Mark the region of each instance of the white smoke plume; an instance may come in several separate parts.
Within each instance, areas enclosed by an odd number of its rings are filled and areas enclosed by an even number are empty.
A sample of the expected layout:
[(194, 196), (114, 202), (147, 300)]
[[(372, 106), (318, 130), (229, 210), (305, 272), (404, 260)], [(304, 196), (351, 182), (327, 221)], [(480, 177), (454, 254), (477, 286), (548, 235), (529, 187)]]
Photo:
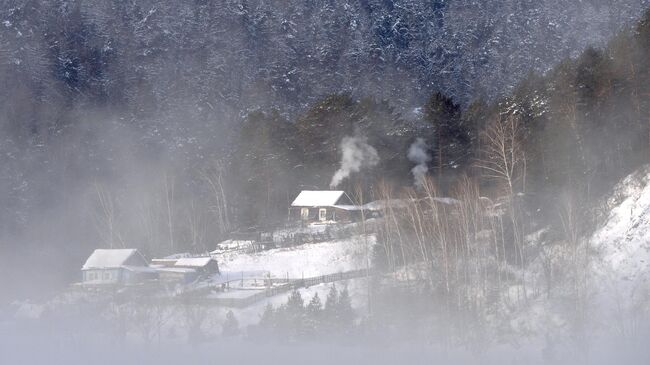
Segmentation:
[(409, 148), (407, 158), (412, 162), (416, 164), (416, 165), (411, 171), (414, 177), (416, 187), (417, 186), (422, 186), (427, 172), (428, 172), (428, 167), (427, 163), (431, 161), (431, 156), (427, 153), (428, 147), (423, 138), (418, 138)]
[(332, 179), (330, 184), (330, 188), (336, 188), (345, 178), (349, 177), (351, 173), (360, 171), (364, 167), (372, 167), (377, 165), (380, 160), (376, 149), (367, 143), (367, 139), (362, 137), (344, 137), (340, 145), (342, 153), (341, 160), (341, 167), (337, 170)]

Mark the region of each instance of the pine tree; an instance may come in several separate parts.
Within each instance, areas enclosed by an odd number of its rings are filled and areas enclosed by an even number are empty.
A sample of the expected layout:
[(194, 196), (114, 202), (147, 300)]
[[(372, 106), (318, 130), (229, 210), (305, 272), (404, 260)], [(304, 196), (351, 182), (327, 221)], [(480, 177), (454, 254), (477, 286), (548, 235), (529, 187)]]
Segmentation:
[(338, 292), (335, 285), (333, 285), (330, 290), (327, 296), (325, 305), (324, 312), (326, 319), (331, 321), (336, 319), (337, 317), (338, 296)]
[(322, 315), (323, 310), (321, 301), (318, 293), (315, 293), (307, 306), (306, 311), (305, 319), (303, 323), (303, 327), (304, 333), (307, 337), (316, 335), (321, 327)]
[(446, 174), (459, 171), (462, 168), (466, 167), (471, 149), (471, 133), (461, 117), (461, 106), (457, 104), (449, 97), (439, 92), (435, 92), (429, 99), (425, 107), (425, 120), (433, 127), (434, 133), (433, 137), (434, 155), (434, 165), (436, 168), (439, 182), (444, 183), (443, 178), (449, 178)]
[(274, 327), (275, 325), (276, 315), (275, 317), (276, 312), (272, 304), (268, 303), (265, 307), (265, 309), (260, 319), (259, 325), (264, 328), (266, 329), (270, 329)]
[(304, 309), (304, 301), (299, 291), (298, 290), (294, 290), (291, 294), (288, 300), (286, 305), (286, 309), (291, 313), (299, 313), (303, 311)]
[(232, 337), (237, 335), (240, 333), (239, 324), (232, 310), (229, 310), (226, 315), (226, 319), (222, 327), (222, 335), (225, 337)]
[(294, 341), (304, 335), (305, 331), (305, 312), (304, 301), (299, 291), (295, 289), (291, 294), (287, 302), (283, 307), (284, 313), (282, 327), (284, 333), (289, 341)]
[(339, 320), (342, 325), (347, 326), (351, 324), (354, 319), (355, 315), (354, 311), (352, 307), (351, 300), (348, 289), (344, 288), (340, 293), (337, 305), (337, 312)]
[(251, 225), (272, 221), (279, 215), (278, 207), (283, 207), (286, 191), (284, 190), (285, 184), (291, 184), (293, 171), (289, 168), (296, 165), (292, 154), (294, 130), (293, 125), (283, 118), (276, 109), (266, 112), (258, 110), (248, 114), (239, 131), (237, 144), (230, 158), (233, 177), (240, 185), (242, 201), (246, 201), (238, 214), (240, 219)]
[(319, 316), (322, 310), (322, 304), (319, 296), (316, 292), (310, 301), (307, 306), (307, 314), (311, 317), (315, 317)]

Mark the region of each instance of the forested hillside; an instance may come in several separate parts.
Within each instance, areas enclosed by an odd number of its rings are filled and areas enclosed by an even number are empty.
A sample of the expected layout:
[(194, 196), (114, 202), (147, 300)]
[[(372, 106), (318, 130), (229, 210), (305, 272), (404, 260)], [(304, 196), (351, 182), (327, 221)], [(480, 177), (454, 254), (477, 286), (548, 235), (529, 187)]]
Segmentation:
[[(3, 1), (0, 10), (0, 244), (21, 258), (36, 257), (66, 272), (94, 247), (137, 247), (148, 253), (163, 254), (185, 250), (202, 253), (231, 230), (277, 223), (286, 219), (286, 207), (300, 188), (327, 188), (340, 165), (344, 139), (376, 151), (376, 162), (349, 176), (339, 187), (349, 191), (363, 191), (364, 201), (379, 196), (380, 181), (399, 189), (417, 185), (411, 169), (418, 165), (433, 178), (441, 195), (451, 195), (463, 174), (477, 180), (486, 196), (499, 197), (506, 193), (525, 196), (525, 209), (541, 220), (552, 222), (557, 217), (554, 202), (568, 196), (580, 206), (594, 202), (616, 180), (644, 161), (648, 152), (648, 35), (647, 18), (633, 26), (648, 2), (564, 1), (445, 1), (404, 1), (329, 2), (321, 6), (308, 1), (285, 1), (281, 7), (262, 1), (175, 2)], [(495, 147), (499, 142), (515, 151), (504, 159)], [(408, 153), (420, 137), (424, 157)]]
[[(517, 86), (511, 95), (492, 102), (476, 101), (463, 108), (452, 99), (440, 93), (433, 93), (422, 108), (420, 118), (415, 121), (406, 120), (387, 104), (365, 99), (355, 100), (345, 95), (328, 97), (291, 122), (282, 124), (285, 130), (273, 126), (278, 114), (258, 112), (249, 116), (248, 123), (259, 123), (258, 127), (244, 128), (242, 134), (249, 130), (263, 130), (263, 124), (275, 132), (255, 134), (265, 142), (253, 143), (240, 153), (234, 153), (234, 161), (260, 162), (259, 157), (273, 158), (275, 163), (284, 163), (284, 170), (275, 165), (267, 169), (277, 176), (274, 181), (294, 176), (296, 186), (325, 186), (338, 167), (340, 150), (337, 146), (344, 136), (359, 135), (378, 151), (381, 164), (353, 177), (343, 185), (351, 191), (359, 183), (371, 191), (381, 180), (403, 187), (414, 183), (409, 171), (415, 164), (408, 156), (408, 148), (419, 136), (426, 142), (430, 159), (427, 165), (442, 194), (450, 193), (459, 176), (465, 174), (479, 181), (486, 195), (500, 196), (504, 178), (510, 193), (525, 195), (530, 205), (549, 218), (557, 214), (548, 210), (569, 199), (579, 206), (579, 210), (588, 211), (613, 184), (647, 161), (650, 144), (649, 76), (647, 60), (650, 55), (650, 28), (647, 15), (635, 26), (620, 33), (603, 48), (590, 48), (575, 58), (566, 59), (543, 76), (531, 73)], [(250, 174), (261, 174), (267, 170), (261, 165), (246, 171)], [(250, 188), (248, 196), (269, 195), (257, 188)], [(247, 175), (238, 181), (263, 181)], [(284, 192), (278, 192), (278, 204), (282, 205)], [(275, 149), (263, 151), (275, 145)]]

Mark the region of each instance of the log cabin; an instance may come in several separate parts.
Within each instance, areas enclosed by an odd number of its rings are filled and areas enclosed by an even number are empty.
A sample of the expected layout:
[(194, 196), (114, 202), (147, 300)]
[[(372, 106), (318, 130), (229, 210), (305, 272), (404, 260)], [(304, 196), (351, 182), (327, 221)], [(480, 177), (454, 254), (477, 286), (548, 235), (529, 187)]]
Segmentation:
[(353, 204), (352, 199), (343, 191), (315, 190), (303, 190), (299, 194), (292, 203), (289, 209), (289, 219), (306, 223), (323, 222), (337, 222), (337, 223), (354, 221), (362, 207)]

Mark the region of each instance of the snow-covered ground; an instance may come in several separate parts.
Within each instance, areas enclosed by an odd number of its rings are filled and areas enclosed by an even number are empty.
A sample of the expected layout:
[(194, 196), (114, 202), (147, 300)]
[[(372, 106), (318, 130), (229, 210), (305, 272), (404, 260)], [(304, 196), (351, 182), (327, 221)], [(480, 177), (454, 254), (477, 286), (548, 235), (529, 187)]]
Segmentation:
[(646, 296), (649, 287), (650, 271), (650, 167), (646, 167), (630, 175), (617, 185), (607, 204), (608, 214), (603, 225), (592, 236), (590, 242), (593, 247), (598, 250), (602, 258), (602, 264), (599, 268), (600, 274), (617, 292), (633, 300), (635, 296)]
[[(306, 305), (316, 293), (319, 296), (323, 305), (324, 305), (328, 294), (333, 286), (340, 290), (347, 288), (350, 294), (352, 305), (356, 312), (362, 316), (366, 314), (367, 302), (367, 282), (366, 278), (359, 278), (333, 283), (320, 284), (311, 287), (298, 289)], [(231, 309), (243, 327), (250, 325), (257, 324), (267, 304), (271, 304), (276, 308), (286, 303), (292, 292), (286, 292), (255, 304), (245, 308), (215, 308), (215, 318), (225, 318), (225, 314)]]
[(228, 252), (215, 255), (221, 270), (225, 272), (231, 272), (268, 271), (272, 277), (281, 278), (288, 276), (292, 278), (310, 277), (366, 268), (367, 256), (376, 241), (375, 236), (357, 236), (349, 239), (301, 245), (295, 247), (274, 249), (250, 254), (235, 252)]

